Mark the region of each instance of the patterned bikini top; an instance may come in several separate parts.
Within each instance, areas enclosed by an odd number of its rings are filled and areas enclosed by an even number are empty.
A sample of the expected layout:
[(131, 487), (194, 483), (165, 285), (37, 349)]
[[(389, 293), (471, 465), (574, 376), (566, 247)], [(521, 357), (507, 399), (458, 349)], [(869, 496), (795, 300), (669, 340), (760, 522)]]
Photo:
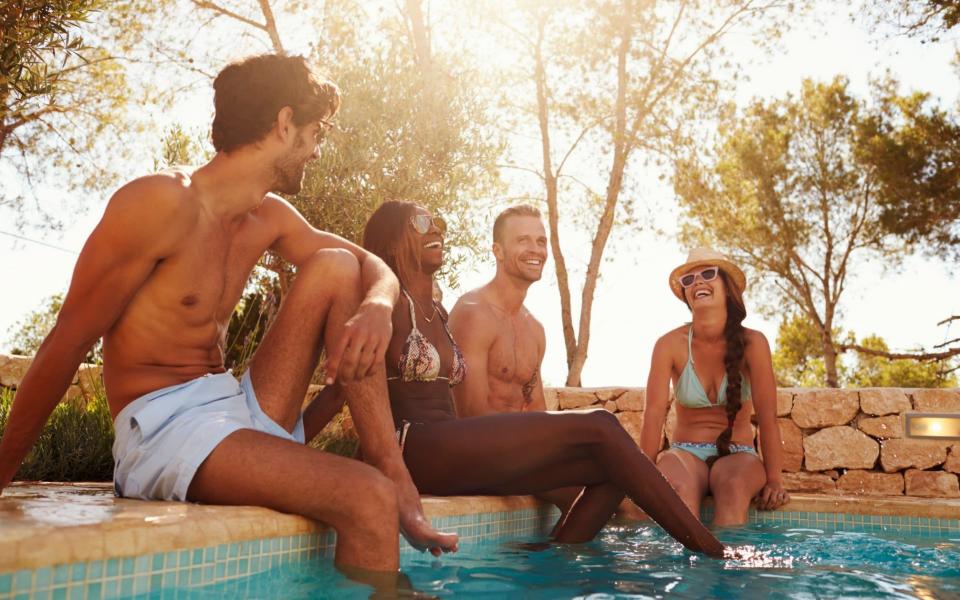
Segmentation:
[(413, 301), (407, 290), (402, 290), (408, 301), (412, 328), (406, 339), (397, 365), (399, 376), (389, 379), (399, 379), (404, 382), (419, 381), (434, 381), (440, 379), (448, 379), (450, 387), (461, 383), (466, 373), (466, 366), (462, 352), (453, 339), (448, 327), (444, 313), (438, 309), (444, 330), (451, 343), (453, 351), (453, 364), (447, 377), (440, 376), (441, 361), (440, 354), (436, 348), (419, 330), (417, 326), (416, 314)]

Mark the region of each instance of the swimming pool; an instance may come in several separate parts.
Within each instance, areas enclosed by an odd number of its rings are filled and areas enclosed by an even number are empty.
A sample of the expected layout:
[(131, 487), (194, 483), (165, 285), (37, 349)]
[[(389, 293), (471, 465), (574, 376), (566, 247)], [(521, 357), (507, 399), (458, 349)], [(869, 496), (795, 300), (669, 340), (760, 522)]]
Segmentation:
[[(755, 524), (745, 528), (721, 531), (720, 538), (738, 550), (741, 557), (722, 561), (703, 558), (685, 551), (657, 527), (646, 525), (610, 526), (590, 545), (554, 546), (541, 551), (529, 551), (523, 543), (539, 539), (483, 541), (467, 545), (456, 557), (439, 560), (423, 556), (406, 556), (402, 567), (416, 589), (432, 596), (463, 598), (704, 598), (727, 599), (752, 598), (960, 598), (960, 533), (948, 539), (902, 534), (889, 528), (869, 526), (851, 530)], [(371, 589), (351, 582), (337, 572), (328, 561), (309, 561), (272, 569), (262, 574), (201, 588), (175, 588), (155, 591), (146, 597), (202, 599), (223, 598), (367, 598)]]
[[(795, 494), (788, 508), (770, 512), (751, 511), (751, 525), (744, 529), (721, 531), (721, 538), (743, 550), (739, 558), (720, 562), (686, 553), (654, 526), (609, 526), (596, 543), (531, 552), (520, 543), (545, 539), (557, 511), (529, 497), (424, 498), (424, 505), (435, 526), (461, 534), (462, 552), (437, 560), (402, 546), (401, 565), (418, 589), (443, 597), (698, 597), (827, 597), (960, 598), (958, 584), (960, 557), (960, 501), (948, 499), (874, 498)], [(343, 578), (332, 566), (334, 536), (330, 530), (307, 519), (252, 507), (222, 507), (114, 499), (108, 486), (58, 487), (21, 487), (0, 501), (0, 600), (27, 598), (262, 598), (367, 597), (368, 590)]]

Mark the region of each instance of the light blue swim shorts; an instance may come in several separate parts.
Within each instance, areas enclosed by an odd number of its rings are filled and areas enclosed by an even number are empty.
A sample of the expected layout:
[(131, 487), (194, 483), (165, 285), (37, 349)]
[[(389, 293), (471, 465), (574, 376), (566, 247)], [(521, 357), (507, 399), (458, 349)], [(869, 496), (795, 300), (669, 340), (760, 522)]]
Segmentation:
[(115, 491), (118, 496), (151, 500), (186, 500), (187, 491), (197, 469), (224, 438), (239, 429), (251, 429), (300, 443), (305, 443), (302, 417), (291, 434), (265, 414), (258, 403), (248, 371), (239, 382), (231, 373), (209, 374), (184, 383), (160, 389), (134, 400), (119, 413), (114, 422), (116, 434), (113, 446)]
[[(715, 443), (675, 442), (671, 444), (670, 449), (679, 449), (690, 453), (696, 456), (705, 462), (711, 457), (718, 456), (718, 452)], [(731, 454), (744, 452), (757, 455), (756, 450), (751, 446), (735, 444), (730, 444), (729, 449)]]

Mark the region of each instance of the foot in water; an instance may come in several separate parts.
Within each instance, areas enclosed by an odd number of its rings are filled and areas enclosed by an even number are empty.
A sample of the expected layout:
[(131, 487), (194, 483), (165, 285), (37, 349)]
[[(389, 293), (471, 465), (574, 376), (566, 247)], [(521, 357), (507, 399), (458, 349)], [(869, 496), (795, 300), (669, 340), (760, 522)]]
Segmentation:
[(434, 556), (439, 556), (443, 553), (456, 552), (458, 548), (458, 535), (453, 533), (445, 533), (435, 530), (424, 515), (418, 491), (409, 477), (408, 473), (404, 472), (396, 477), (389, 475), (394, 481), (397, 487), (400, 528), (402, 534), (413, 547), (421, 551), (429, 550)]

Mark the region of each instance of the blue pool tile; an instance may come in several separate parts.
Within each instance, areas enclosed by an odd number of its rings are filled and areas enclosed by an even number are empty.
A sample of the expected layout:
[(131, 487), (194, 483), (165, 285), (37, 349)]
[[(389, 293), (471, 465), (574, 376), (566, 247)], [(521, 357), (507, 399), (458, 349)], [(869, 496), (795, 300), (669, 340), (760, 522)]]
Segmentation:
[(176, 572), (168, 571), (162, 575), (162, 579), (160, 583), (160, 588), (168, 589), (176, 586)]
[(226, 571), (225, 564), (224, 562), (218, 562), (215, 567), (214, 574), (215, 580), (219, 581), (223, 579)]
[[(211, 583), (214, 579), (214, 574), (215, 568), (213, 564), (203, 566), (201, 574), (203, 578), (204, 583)], [(196, 569), (199, 571), (201, 569)]]
[(33, 587), (33, 578), (34, 574), (33, 570), (20, 570), (13, 574), (13, 585), (16, 592), (30, 591)]
[(57, 587), (52, 590), (51, 598), (54, 600), (67, 600), (67, 589), (64, 587)]
[(87, 564), (84, 562), (72, 564), (70, 570), (70, 582), (79, 582), (85, 580), (87, 575)]
[(216, 554), (216, 547), (209, 547), (205, 549), (204, 548), (203, 563), (212, 562), (216, 558), (215, 554)]
[(119, 580), (115, 579), (108, 579), (104, 584), (104, 591), (103, 596), (106, 598), (113, 598), (117, 596), (118, 592), (119, 584)]
[(146, 556), (140, 556), (135, 559), (135, 568), (134, 575), (140, 575), (148, 573), (150, 570), (150, 557)]
[(238, 544), (234, 543), (229, 545), (228, 550), (227, 556), (230, 558), (235, 558), (238, 556), (239, 550)]
[(68, 594), (67, 596), (68, 600), (84, 600), (86, 590), (84, 586), (79, 584), (71, 586), (68, 590)]
[(163, 587), (163, 576), (159, 573), (155, 573), (150, 576), (149, 587), (149, 591), (157, 591)]
[[(193, 586), (199, 585), (201, 581), (201, 568), (195, 568), (191, 570), (190, 577), (190, 585)], [(209, 583), (209, 580), (206, 580), (205, 583)]]
[(103, 592), (102, 584), (99, 582), (96, 582), (87, 584), (86, 600), (100, 600), (104, 597)]
[(0, 593), (6, 594), (11, 592), (13, 588), (13, 574), (5, 574), (0, 576)]
[(50, 587), (52, 574), (52, 570), (47, 566), (36, 571), (35, 582), (35, 589), (42, 590)]
[(123, 578), (120, 582), (120, 592), (122, 596), (127, 597), (133, 595), (133, 586), (134, 580), (131, 576), (126, 578)]
[(133, 558), (126, 558), (122, 559), (121, 566), (121, 571), (122, 575), (127, 576), (131, 576), (134, 572), (134, 568), (135, 564)]
[(58, 565), (53, 568), (53, 585), (62, 585), (67, 583), (69, 578), (69, 565)]
[(100, 579), (103, 575), (104, 571), (104, 565), (103, 561), (99, 560), (91, 561), (87, 564), (87, 579), (90, 580)]
[(152, 571), (160, 571), (164, 569), (165, 555), (161, 553), (153, 554), (152, 561)]
[(246, 576), (250, 573), (250, 559), (246, 558), (240, 559), (238, 564), (239, 574)]

